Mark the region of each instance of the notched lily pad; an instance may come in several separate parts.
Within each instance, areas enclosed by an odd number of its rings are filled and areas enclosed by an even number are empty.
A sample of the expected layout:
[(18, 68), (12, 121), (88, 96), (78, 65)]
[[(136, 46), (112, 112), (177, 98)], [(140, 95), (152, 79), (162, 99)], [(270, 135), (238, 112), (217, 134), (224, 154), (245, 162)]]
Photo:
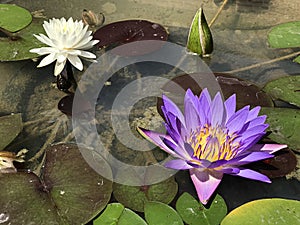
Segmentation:
[(284, 225), (289, 224), (299, 224), (300, 218), (300, 210), (299, 212), (300, 205), (300, 201), (275, 198), (271, 199), (265, 199), (252, 201), (245, 204), (235, 209), (228, 214), (221, 223), (221, 225), (240, 225), (242, 224), (253, 225), (276, 224)]
[(114, 196), (119, 202), (123, 204), (127, 207), (132, 209), (136, 211), (143, 212), (145, 203), (149, 201), (157, 201), (162, 202), (168, 204), (174, 199), (176, 195), (178, 190), (178, 186), (175, 181), (174, 177), (172, 177), (162, 182), (151, 185), (140, 186), (130, 186), (118, 184), (114, 184), (113, 191)]
[[(252, 83), (235, 77), (231, 75), (220, 73), (215, 73), (216, 79), (220, 86), (225, 99), (226, 99), (236, 92), (237, 98), (237, 108), (241, 108), (246, 105), (257, 106), (263, 106), (272, 107), (273, 103), (270, 97), (263, 91)], [(184, 95), (180, 96), (179, 97), (177, 84), (185, 90), (190, 88), (194, 94), (199, 95), (202, 90), (197, 83), (197, 82), (192, 78), (196, 76), (199, 82), (206, 77), (199, 74), (186, 74), (175, 77), (171, 81), (173, 82), (168, 82), (162, 89), (164, 93), (174, 101), (177, 105), (182, 106), (183, 104)], [(158, 112), (162, 115), (161, 107), (162, 103), (162, 99), (158, 98), (157, 107)]]
[(300, 110), (296, 109), (284, 108), (272, 108), (262, 107), (260, 114), (263, 115), (267, 115), (266, 123), (270, 125), (269, 126), (268, 131), (272, 132), (268, 136), (270, 139), (278, 143), (286, 144), (292, 149), (296, 151), (300, 152), (300, 135), (299, 131), (300, 123)]
[(0, 38), (0, 61), (14, 61), (34, 58), (39, 56), (37, 55), (39, 54), (31, 53), (29, 51), (30, 49), (37, 48), (41, 47), (45, 45), (36, 39), (32, 34), (45, 33), (43, 28), (42, 25), (43, 20), (39, 19), (33, 19), (33, 20), (30, 25), (15, 34), (15, 40), (13, 40), (9, 38)]
[(224, 200), (220, 195), (216, 195), (216, 197), (211, 201), (211, 205), (207, 208), (206, 208), (188, 193), (184, 192), (179, 198), (176, 203), (176, 209), (185, 222), (190, 225), (200, 225), (204, 224), (215, 225), (219, 225), (223, 218), (226, 216), (227, 212), (227, 208), (226, 204)]
[(300, 47), (300, 21), (296, 21), (294, 22), (290, 22), (278, 25), (272, 28), (268, 35), (268, 41), (271, 47), (276, 48), (289, 48)]
[[(0, 174), (0, 184), (1, 188), (0, 197), (1, 212), (5, 212), (9, 218), (5, 224), (30, 224), (34, 225), (47, 224), (84, 224), (89, 221), (102, 210), (104, 209), (110, 198), (112, 187), (112, 182), (107, 180), (92, 170), (82, 157), (76, 145), (70, 144), (60, 144), (49, 147), (46, 151), (46, 157), (43, 172), (40, 178), (32, 173), (28, 173)], [(108, 165), (103, 159), (103, 167), (108, 167)]]
[(0, 117), (0, 151), (2, 150), (8, 145), (16, 138), (23, 128), (22, 117), (21, 119), (21, 114), (13, 114), (9, 115)]
[(300, 107), (300, 77), (299, 75), (297, 76), (289, 76), (280, 78), (272, 81), (266, 84), (263, 90), (268, 94), (275, 100), (282, 100), (287, 102), (293, 105)]
[(16, 32), (24, 28), (30, 24), (32, 20), (32, 18), (31, 13), (27, 10), (23, 8), (13, 4), (0, 4), (0, 27), (10, 32)]
[[(115, 52), (116, 54), (121, 55), (129, 56), (136, 55), (142, 55), (147, 53), (152, 52), (162, 47), (162, 41), (166, 41), (168, 37), (168, 32), (162, 25), (145, 20), (125, 20), (108, 24), (98, 29), (93, 35), (94, 39), (99, 40), (99, 44), (97, 46), (100, 48), (113, 47), (132, 42), (136, 42), (134, 44), (127, 47), (122, 48), (118, 48)], [(147, 40), (158, 41), (156, 42), (142, 42), (139, 44), (140, 41), (145, 41)]]

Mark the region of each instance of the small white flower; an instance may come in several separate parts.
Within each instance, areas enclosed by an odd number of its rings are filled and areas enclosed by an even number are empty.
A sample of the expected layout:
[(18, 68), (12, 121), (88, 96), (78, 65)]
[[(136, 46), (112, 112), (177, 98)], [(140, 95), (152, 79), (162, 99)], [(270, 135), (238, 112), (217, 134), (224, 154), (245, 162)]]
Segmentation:
[(40, 55), (48, 55), (40, 63), (37, 67), (42, 67), (52, 63), (56, 60), (54, 75), (56, 76), (60, 74), (64, 68), (67, 60), (68, 59), (72, 65), (81, 71), (83, 68), (83, 64), (78, 56), (88, 59), (95, 59), (96, 55), (87, 51), (82, 51), (88, 49), (89, 49), (99, 42), (98, 40), (92, 40), (91, 31), (88, 31), (88, 25), (84, 26), (83, 22), (75, 20), (74, 22), (72, 16), (67, 20), (64, 18), (58, 19), (54, 18), (44, 22), (43, 26), (47, 36), (43, 34), (34, 35), (38, 40), (44, 43), (50, 47), (44, 47), (31, 49), (30, 52), (39, 54)]

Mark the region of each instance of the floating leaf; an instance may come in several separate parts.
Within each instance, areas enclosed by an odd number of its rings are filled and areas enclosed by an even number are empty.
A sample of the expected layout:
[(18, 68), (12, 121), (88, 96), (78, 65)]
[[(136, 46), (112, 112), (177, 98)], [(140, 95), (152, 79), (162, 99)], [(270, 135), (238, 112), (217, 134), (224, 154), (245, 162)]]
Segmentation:
[(139, 216), (135, 213), (129, 209), (124, 207), (122, 204), (118, 203), (110, 203), (112, 204), (108, 204), (106, 208), (102, 214), (97, 218), (93, 221), (93, 225), (147, 225), (145, 221)]
[(44, 44), (37, 40), (33, 35), (34, 34), (40, 33), (44, 33), (44, 30), (41, 24), (42, 24), (42, 20), (37, 19), (33, 19), (33, 20), (30, 25), (15, 34), (19, 37), (15, 40), (11, 40), (10, 38), (0, 38), (0, 61), (14, 61), (34, 58), (39, 56), (38, 55), (34, 53), (30, 53), (29, 50), (33, 48), (38, 48), (44, 46)]
[[(273, 106), (272, 99), (263, 91), (252, 83), (233, 76), (228, 74), (219, 73), (215, 73), (216, 78), (220, 86), (225, 99), (226, 99), (235, 93), (237, 97), (237, 108), (241, 108), (246, 105), (257, 106), (265, 106), (269, 107)], [(167, 96), (177, 104), (175, 105), (183, 106), (184, 93), (179, 93), (177, 84), (185, 90), (190, 88), (195, 95), (199, 95), (202, 90), (199, 86), (205, 77), (198, 73), (192, 74), (186, 74), (178, 76), (172, 79), (171, 82), (166, 83), (162, 88), (163, 92), (167, 93)], [(158, 98), (157, 107), (158, 112), (163, 116), (161, 109), (162, 102), (161, 98)]]
[[(135, 55), (141, 55), (152, 52), (162, 47), (163, 42), (160, 41), (166, 41), (168, 37), (168, 32), (162, 25), (145, 20), (125, 20), (108, 24), (98, 29), (93, 35), (95, 40), (101, 40), (97, 46), (100, 48), (105, 48), (109, 46), (111, 47), (128, 43), (133, 42), (137, 42), (133, 45), (127, 45), (123, 48), (118, 48), (113, 52), (120, 55), (130, 56)], [(139, 45), (139, 41), (144, 41), (147, 40), (153, 40), (153, 42), (143, 42)]]
[(187, 47), (191, 52), (196, 53), (201, 56), (204, 56), (213, 52), (213, 40), (211, 32), (206, 20), (202, 7), (196, 12), (196, 14), (193, 19), (192, 23), (190, 27), (189, 35), (188, 36)]
[(30, 24), (32, 20), (32, 18), (31, 13), (27, 10), (23, 8), (13, 4), (0, 4), (0, 27), (10, 32), (15, 32), (20, 30), (24, 28)]
[(300, 47), (300, 21), (295, 21), (297, 22), (290, 22), (278, 25), (272, 28), (268, 35), (268, 41), (271, 47), (276, 48), (289, 48)]
[(175, 210), (171, 207), (163, 203), (159, 202), (150, 201), (145, 204), (145, 216), (146, 220), (149, 225), (183, 225), (183, 222), (181, 218)]
[(300, 220), (300, 201), (274, 198), (272, 199), (265, 199), (252, 201), (245, 204), (235, 209), (228, 214), (221, 223), (221, 225), (239, 225), (243, 224), (252, 225), (276, 224), (280, 225), (295, 224), (299, 224)]
[(16, 138), (23, 128), (22, 119), (21, 114), (13, 114), (9, 115), (0, 117), (0, 151), (2, 150), (8, 145)]
[[(91, 169), (81, 155), (76, 145), (70, 144), (60, 144), (49, 147), (46, 151), (46, 157), (41, 178), (32, 173), (28, 173), (0, 174), (0, 184), (1, 188), (0, 197), (1, 212), (5, 212), (9, 216), (8, 223), (13, 224), (30, 224), (34, 225), (47, 224), (55, 224), (59, 225), (64, 224), (84, 224), (88, 222), (104, 208), (109, 201), (112, 189), (112, 183), (101, 176)], [(108, 170), (108, 164), (102, 160), (103, 169)]]
[(271, 133), (268, 137), (272, 140), (278, 143), (286, 144), (292, 149), (300, 152), (300, 137), (299, 133), (300, 121), (300, 110), (287, 108), (270, 108), (262, 107), (260, 114), (263, 115), (267, 115), (266, 123), (270, 125), (269, 126), (268, 131), (271, 131)]
[(149, 201), (157, 201), (162, 202), (168, 204), (173, 200), (176, 195), (178, 190), (178, 186), (175, 181), (174, 177), (172, 177), (162, 182), (151, 185), (147, 185), (139, 187), (137, 186), (130, 186), (119, 184), (114, 184), (113, 192), (115, 197), (119, 202), (132, 209), (136, 211), (143, 212), (144, 208), (144, 204)]
[(300, 77), (299, 75), (297, 76), (290, 76), (284, 77), (271, 81), (265, 85), (266, 86), (262, 89), (267, 93), (275, 100), (282, 100), (294, 105), (300, 107)]
[(184, 222), (190, 225), (201, 225), (205, 224), (210, 225), (219, 225), (223, 218), (226, 216), (227, 212), (227, 208), (226, 204), (224, 200), (220, 195), (216, 195), (216, 196), (212, 201), (212, 202), (209, 208), (206, 208), (188, 193), (184, 192), (179, 198), (176, 203), (176, 209), (182, 218), (183, 218)]

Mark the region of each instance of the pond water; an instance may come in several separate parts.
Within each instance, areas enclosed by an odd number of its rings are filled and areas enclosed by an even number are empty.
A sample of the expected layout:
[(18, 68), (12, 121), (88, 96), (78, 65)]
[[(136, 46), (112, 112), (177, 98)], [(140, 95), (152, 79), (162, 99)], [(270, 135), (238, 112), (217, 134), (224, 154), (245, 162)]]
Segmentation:
[[(36, 68), (36, 63), (30, 60), (14, 62), (0, 62), (0, 113), (4, 115), (12, 113), (22, 113), (22, 118), (25, 123), (23, 132), (8, 149), (13, 150), (24, 148), (30, 149), (29, 156), (33, 156), (43, 145), (61, 141), (66, 142), (74, 141), (74, 137), (69, 135), (72, 130), (71, 119), (57, 109), (58, 101), (67, 94), (55, 89), (51, 83), (56, 81), (53, 75), (53, 66), (48, 66), (44, 68)], [(205, 60), (213, 72), (225, 72), (262, 62), (291, 53), (293, 50), (281, 50), (269, 48), (267, 44), (267, 33), (272, 26), (285, 22), (300, 20), (300, 4), (295, 0), (231, 0), (227, 5), (213, 26), (212, 31), (214, 39), (214, 51), (210, 59)], [(208, 21), (213, 17), (222, 1), (218, 0), (188, 1), (176, 0), (154, 1), (140, 0), (116, 0), (112, 1), (100, 0), (46, 0), (42, 1), (28, 0), (17, 0), (8, 2), (17, 4), (26, 8), (33, 12), (41, 12), (45, 18), (60, 17), (73, 17), (80, 20), (82, 9), (91, 9), (95, 12), (102, 12), (105, 16), (105, 24), (126, 19), (146, 19), (165, 26), (170, 34), (169, 41), (184, 46), (186, 43), (189, 26), (196, 11), (199, 7), (203, 7)], [(159, 76), (170, 78), (182, 73), (182, 71), (174, 70), (169, 66), (151, 63), (126, 67), (119, 71), (109, 80), (111, 84), (104, 87), (99, 96), (101, 100), (96, 105), (97, 128), (106, 147), (116, 150), (112, 153), (120, 157), (127, 162), (137, 165), (152, 162), (144, 153), (138, 154), (130, 152), (115, 138), (113, 129), (110, 123), (111, 117), (111, 105), (115, 97), (122, 88), (138, 77)], [(300, 199), (299, 191), (300, 185), (297, 180), (275, 179), (271, 185), (233, 177), (226, 177), (218, 190), (225, 199), (230, 209), (256, 198), (271, 197), (278, 197)], [(284, 76), (300, 74), (300, 65), (292, 62), (292, 60), (286, 60), (241, 72), (233, 75), (251, 81), (261, 87), (268, 81)], [(144, 101), (137, 102), (130, 114), (129, 120), (132, 128), (142, 124), (158, 129), (162, 120), (156, 111), (156, 98), (148, 98)], [(157, 151), (153, 153), (157, 160), (166, 156), (161, 152)], [(75, 71), (75, 77), (79, 78), (84, 72)], [(188, 187), (184, 186), (182, 190), (191, 190), (194, 186)], [(86, 69), (90, 63), (86, 63)], [(100, 55), (100, 51), (95, 52)], [(8, 1), (0, 1), (4, 3)]]

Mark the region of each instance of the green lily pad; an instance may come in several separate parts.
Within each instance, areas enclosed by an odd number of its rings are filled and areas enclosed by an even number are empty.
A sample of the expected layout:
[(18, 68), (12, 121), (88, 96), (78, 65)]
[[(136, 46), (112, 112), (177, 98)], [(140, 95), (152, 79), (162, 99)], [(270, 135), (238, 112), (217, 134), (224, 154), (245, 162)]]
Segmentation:
[(278, 25), (272, 28), (268, 35), (268, 41), (270, 46), (274, 48), (289, 48), (300, 47), (300, 21), (295, 21), (297, 22), (290, 22)]
[(300, 152), (300, 137), (299, 133), (300, 121), (300, 110), (296, 109), (284, 108), (272, 108), (262, 107), (260, 114), (263, 115), (267, 115), (267, 119), (266, 121), (269, 125), (268, 131), (271, 131), (271, 133), (268, 137), (277, 143), (286, 144), (292, 149)]
[(33, 19), (32, 23), (28, 26), (15, 34), (17, 38), (13, 40), (9, 38), (0, 38), (0, 61), (14, 61), (34, 58), (39, 56), (38, 54), (29, 52), (30, 49), (37, 48), (41, 47), (46, 45), (36, 39), (32, 34), (45, 33), (43, 28), (42, 25), (43, 20), (39, 19)]
[(212, 201), (211, 205), (207, 208), (206, 208), (188, 193), (184, 192), (179, 198), (176, 203), (176, 209), (184, 221), (186, 223), (190, 225), (219, 225), (223, 218), (226, 216), (227, 212), (227, 208), (226, 204), (224, 200), (220, 195), (216, 195), (216, 196)]
[(31, 13), (27, 10), (23, 8), (13, 4), (0, 4), (0, 27), (10, 32), (15, 32), (20, 30), (24, 28), (30, 24), (32, 20), (32, 18)]
[[(47, 224), (55, 224), (59, 225), (66, 224), (74, 225), (79, 224), (85, 224), (103, 210), (109, 201), (112, 189), (112, 182), (107, 180), (95, 172), (86, 162), (82, 157), (76, 145), (70, 144), (59, 144), (47, 148), (45, 162), (42, 174), (40, 178), (32, 173), (20, 173), (0, 174), (0, 184), (1, 188), (0, 197), (1, 212), (5, 212), (8, 217), (7, 224), (30, 224), (34, 225)], [(102, 159), (103, 169), (109, 170), (108, 164)]]
[(131, 210), (127, 208), (125, 208), (122, 204), (118, 203), (110, 203), (112, 204), (108, 204), (106, 208), (102, 214), (97, 218), (93, 221), (93, 225), (143, 225), (147, 225), (147, 224), (141, 217)]
[(8, 145), (16, 138), (23, 128), (22, 119), (21, 114), (13, 114), (9, 115), (0, 117), (0, 151), (2, 150)]
[(289, 76), (280, 78), (272, 81), (266, 84), (263, 90), (267, 93), (275, 100), (282, 100), (294, 105), (300, 107), (300, 77), (299, 75), (297, 76)]
[(149, 201), (157, 201), (162, 202), (168, 204), (174, 199), (177, 193), (178, 189), (178, 185), (173, 177), (172, 177), (162, 182), (151, 185), (140, 186), (131, 186), (119, 184), (114, 184), (113, 189), (113, 194), (117, 201), (123, 204), (127, 207), (132, 209), (136, 211), (143, 212), (145, 203)]
[(181, 218), (175, 210), (171, 207), (163, 203), (159, 202), (150, 201), (145, 204), (145, 216), (146, 220), (149, 225), (183, 225), (183, 222)]
[(300, 220), (300, 201), (275, 198), (273, 199), (265, 199), (252, 201), (245, 204), (235, 209), (228, 214), (221, 223), (221, 225), (242, 225), (240, 224), (254, 225), (275, 224), (280, 225), (295, 224), (299, 224)]

